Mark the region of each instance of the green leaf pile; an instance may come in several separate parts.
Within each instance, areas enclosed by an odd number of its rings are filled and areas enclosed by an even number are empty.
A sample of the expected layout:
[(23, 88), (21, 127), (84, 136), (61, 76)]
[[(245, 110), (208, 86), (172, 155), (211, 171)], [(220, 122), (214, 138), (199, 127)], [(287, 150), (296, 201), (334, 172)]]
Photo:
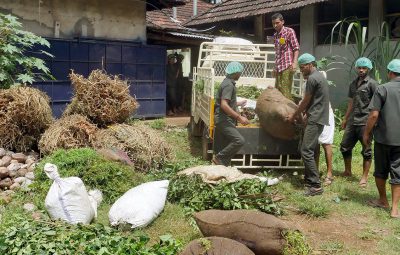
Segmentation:
[(168, 200), (172, 203), (178, 203), (182, 205), (187, 209), (188, 213), (210, 209), (222, 209), (226, 210), (243, 209), (257, 209), (263, 212), (278, 215), (282, 213), (280, 207), (271, 200), (271, 193), (266, 184), (258, 180), (243, 180), (233, 183), (222, 182), (216, 185), (211, 185), (203, 182), (200, 176), (186, 176), (182, 175), (173, 178), (170, 182), (168, 194)]
[(116, 199), (130, 189), (146, 181), (145, 177), (142, 173), (135, 172), (127, 166), (120, 163), (109, 161), (100, 156), (95, 150), (88, 148), (78, 148), (80, 149), (63, 150), (59, 150), (44, 158), (35, 170), (35, 181), (32, 186), (34, 192), (40, 196), (43, 202), (52, 182), (46, 175), (43, 170), (46, 163), (50, 163), (54, 164), (58, 167), (58, 171), (61, 177), (71, 177), (73, 176), (81, 178), (87, 189), (91, 189), (98, 188), (103, 194), (104, 203), (114, 203)]
[(160, 237), (160, 242), (152, 246), (148, 244), (149, 238), (143, 235), (139, 236), (121, 232), (106, 226), (100, 224), (86, 225), (72, 225), (61, 222), (43, 222), (39, 221), (25, 220), (22, 217), (14, 222), (0, 228), (0, 254), (15, 254), (83, 254), (88, 255), (113, 254), (156, 255), (170, 255), (177, 254), (182, 247), (181, 243), (173, 239), (168, 235)]

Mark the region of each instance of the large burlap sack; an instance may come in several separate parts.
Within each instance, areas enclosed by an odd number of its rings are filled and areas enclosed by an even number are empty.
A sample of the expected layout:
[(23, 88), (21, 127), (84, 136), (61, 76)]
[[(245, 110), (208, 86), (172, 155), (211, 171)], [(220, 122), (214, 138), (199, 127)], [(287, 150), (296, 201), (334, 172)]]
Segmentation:
[(260, 126), (270, 135), (274, 137), (286, 140), (292, 140), (298, 138), (299, 130), (294, 124), (290, 123), (286, 120), (286, 117), (294, 113), (298, 107), (294, 102), (290, 100), (283, 96), (281, 92), (274, 88), (270, 87), (263, 91), (257, 101), (256, 112), (259, 118)]
[(257, 255), (275, 255), (282, 254), (283, 249), (286, 242), (281, 233), (289, 229), (287, 225), (279, 219), (271, 215), (253, 210), (234, 210), (230, 211), (218, 210), (206, 210), (194, 214), (195, 221), (203, 235), (207, 237), (214, 236), (224, 237), (238, 241), (244, 244), (249, 248)]
[(204, 254), (211, 255), (254, 255), (254, 253), (247, 247), (243, 244), (234, 240), (226, 238), (220, 237), (209, 237), (205, 238), (202, 238), (191, 241), (179, 255), (206, 255)]

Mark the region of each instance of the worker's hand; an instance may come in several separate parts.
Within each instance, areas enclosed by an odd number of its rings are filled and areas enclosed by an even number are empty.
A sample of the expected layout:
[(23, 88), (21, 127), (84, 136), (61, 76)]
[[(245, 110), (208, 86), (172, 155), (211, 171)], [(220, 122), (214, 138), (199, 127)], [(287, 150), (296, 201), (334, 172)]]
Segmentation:
[(294, 73), (295, 72), (297, 68), (297, 64), (294, 62), (290, 67), (292, 72)]
[(239, 116), (237, 119), (238, 122), (243, 125), (248, 125), (250, 123), (248, 119), (247, 118), (243, 116)]
[(239, 106), (244, 107), (246, 105), (247, 101), (248, 100), (240, 100), (242, 101), (238, 101), (237, 104)]
[(345, 129), (347, 124), (347, 120), (344, 119), (341, 124), (341, 129), (344, 130)]
[(290, 123), (295, 123), (295, 116), (293, 114), (289, 114), (291, 115), (286, 116), (286, 121), (288, 121)]

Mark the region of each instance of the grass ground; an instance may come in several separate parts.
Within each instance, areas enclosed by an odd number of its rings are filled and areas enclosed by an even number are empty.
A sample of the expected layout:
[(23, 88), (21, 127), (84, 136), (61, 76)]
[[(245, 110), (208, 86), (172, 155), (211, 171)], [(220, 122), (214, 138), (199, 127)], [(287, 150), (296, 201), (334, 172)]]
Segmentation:
[[(335, 136), (334, 159), (334, 181), (332, 185), (326, 188), (322, 196), (308, 198), (302, 197), (303, 187), (301, 172), (297, 175), (293, 175), (293, 171), (276, 170), (266, 172), (272, 176), (280, 176), (285, 173), (285, 180), (272, 188), (285, 197), (280, 203), (284, 210), (284, 215), (280, 218), (302, 231), (313, 250), (312, 254), (337, 254), (356, 255), (383, 254), (392, 255), (399, 254), (400, 246), (400, 221), (391, 219), (387, 211), (370, 207), (365, 204), (367, 200), (375, 198), (377, 194), (372, 175), (372, 168), (367, 188), (359, 188), (358, 183), (362, 170), (362, 158), (360, 154), (361, 149), (358, 144), (353, 153), (353, 168), (354, 178), (345, 178), (339, 176), (343, 169), (343, 161), (338, 147), (343, 133), (338, 131)], [(146, 228), (133, 231), (138, 234), (143, 233), (150, 237), (150, 244), (156, 243), (161, 235), (170, 234), (184, 244), (202, 236), (191, 218), (187, 218), (183, 206), (167, 203), (162, 214)], [(151, 121), (150, 126), (159, 130), (165, 137), (173, 149), (175, 156), (172, 165), (189, 166), (209, 163), (200, 159), (201, 151), (201, 145), (200, 140), (189, 138), (186, 128), (166, 126), (163, 120)], [(108, 225), (108, 212), (111, 205), (103, 203), (99, 209), (97, 222)], [(7, 211), (22, 214), (22, 204), (31, 198), (22, 198), (20, 204), (12, 203), (8, 205)], [(320, 167), (322, 179), (326, 172), (324, 157), (322, 155)], [(158, 179), (156, 177), (145, 175), (142, 180)], [(9, 217), (5, 213), (2, 218)], [(163, 171), (168, 171), (167, 167)], [(390, 191), (388, 186), (388, 196)]]
[[(377, 194), (372, 174), (374, 170), (372, 166), (366, 188), (360, 188), (358, 184), (362, 171), (362, 165), (361, 146), (358, 144), (353, 152), (353, 177), (347, 178), (340, 176), (344, 168), (339, 146), (343, 132), (339, 131), (335, 133), (334, 150), (334, 181), (331, 186), (326, 187), (322, 196), (308, 198), (302, 197), (303, 187), (301, 172), (297, 176), (293, 175), (293, 171), (276, 170), (267, 172), (273, 176), (287, 175), (286, 179), (274, 188), (286, 197), (281, 203), (285, 209), (282, 219), (300, 229), (306, 236), (313, 249), (313, 254), (385, 254), (392, 255), (399, 254), (400, 246), (400, 221), (391, 219), (388, 212), (384, 210), (370, 207), (365, 203), (370, 199), (376, 198)], [(163, 131), (170, 143), (174, 146), (176, 154), (176, 161), (199, 157), (201, 145), (199, 140), (190, 140), (185, 129), (171, 129)], [(200, 235), (197, 230), (190, 230), (189, 224), (184, 217), (174, 217), (175, 223), (181, 225), (193, 238)], [(320, 168), (322, 178), (326, 176), (325, 158), (322, 154)], [(173, 236), (187, 240), (186, 235), (182, 236), (179, 228), (175, 228), (170, 232)], [(154, 222), (152, 226), (160, 225), (159, 221), (165, 221), (166, 217), (161, 217)], [(151, 235), (156, 235), (157, 231), (153, 233), (149, 228), (146, 232)], [(169, 204), (165, 213), (170, 213), (169, 208)], [(390, 186), (388, 186), (388, 196), (390, 196)], [(173, 206), (179, 213), (178, 206)]]

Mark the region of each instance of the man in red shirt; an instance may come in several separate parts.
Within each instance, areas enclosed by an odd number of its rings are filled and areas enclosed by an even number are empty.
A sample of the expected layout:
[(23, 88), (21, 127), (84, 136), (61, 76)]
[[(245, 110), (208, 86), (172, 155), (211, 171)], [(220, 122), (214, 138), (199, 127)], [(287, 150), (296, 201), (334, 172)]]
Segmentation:
[(296, 70), (297, 66), (297, 61), (299, 53), (299, 44), (296, 37), (295, 31), (292, 29), (284, 26), (284, 20), (282, 14), (276, 12), (271, 18), (273, 27), (276, 31), (274, 35), (274, 39), (275, 51), (276, 54), (275, 59), (275, 66), (274, 75), (276, 79), (275, 86), (283, 95), (289, 99), (293, 100), (291, 92), (293, 80), (293, 75)]

